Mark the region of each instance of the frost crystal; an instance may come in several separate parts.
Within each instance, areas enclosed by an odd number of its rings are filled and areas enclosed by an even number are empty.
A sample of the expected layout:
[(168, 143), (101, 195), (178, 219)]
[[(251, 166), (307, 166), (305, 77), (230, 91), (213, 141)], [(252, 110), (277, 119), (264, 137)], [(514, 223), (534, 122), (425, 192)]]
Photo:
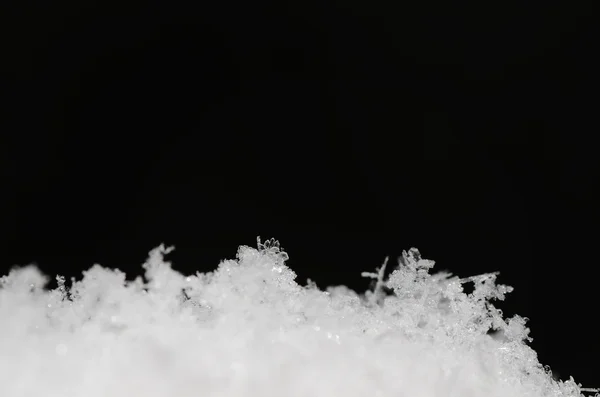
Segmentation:
[[(524, 318), (517, 316), (506, 319), (491, 301), (503, 299), (513, 288), (496, 284), (497, 272), (460, 279), (447, 273), (429, 274), (435, 262), (423, 259), (416, 248), (403, 253), (398, 267), (385, 279), (387, 260), (375, 273), (365, 272), (363, 276), (375, 279), (373, 290), (360, 295), (341, 285), (320, 291), (313, 282), (305, 287), (296, 284), (296, 274), (285, 264), (288, 256), (274, 238), (263, 243), (258, 239), (257, 249), (241, 246), (235, 260), (223, 261), (214, 272), (185, 276), (173, 270), (163, 257), (173, 248), (157, 247), (143, 266), (144, 275), (129, 283), (122, 272), (95, 266), (85, 272), (81, 280), (68, 283), (58, 276), (58, 289), (43, 290), (48, 279), (32, 266), (15, 269), (0, 279), (0, 378), (2, 397), (39, 396), (185, 396), (366, 396), (466, 397), (470, 396), (513, 397), (574, 397), (597, 390), (581, 388), (572, 378), (564, 383), (553, 379), (549, 371), (539, 363), (535, 352), (527, 346), (529, 331)], [(462, 287), (472, 282), (473, 292), (466, 294)]]

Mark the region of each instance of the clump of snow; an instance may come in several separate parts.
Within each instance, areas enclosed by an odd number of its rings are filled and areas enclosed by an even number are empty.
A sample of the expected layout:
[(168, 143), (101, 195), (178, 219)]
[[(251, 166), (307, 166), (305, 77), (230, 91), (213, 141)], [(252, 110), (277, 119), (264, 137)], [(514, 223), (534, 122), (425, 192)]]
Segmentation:
[[(214, 272), (185, 276), (173, 270), (163, 256), (171, 250), (161, 246), (152, 251), (144, 266), (145, 276), (129, 283), (122, 272), (95, 266), (83, 273), (83, 280), (67, 282), (58, 276), (58, 289), (44, 290), (48, 279), (32, 266), (14, 269), (0, 281), (0, 394), (4, 397), (39, 396), (112, 397), (221, 396), (291, 396), (524, 397), (582, 396), (583, 389), (572, 378), (565, 382), (558, 381), (538, 362), (536, 354), (527, 344), (529, 330), (523, 317), (506, 318), (490, 301), (503, 299), (512, 287), (496, 285), (496, 273), (461, 279), (446, 273), (429, 274), (434, 262), (422, 259), (415, 248), (404, 253), (398, 268), (385, 280), (383, 269), (362, 275), (376, 279), (375, 289), (360, 295), (340, 285), (321, 292), (312, 282), (305, 287), (295, 283), (296, 274), (284, 263), (288, 258), (275, 239), (262, 243), (258, 239), (258, 249), (240, 246), (236, 259), (222, 262)], [(464, 283), (474, 283), (473, 293), (463, 292)]]

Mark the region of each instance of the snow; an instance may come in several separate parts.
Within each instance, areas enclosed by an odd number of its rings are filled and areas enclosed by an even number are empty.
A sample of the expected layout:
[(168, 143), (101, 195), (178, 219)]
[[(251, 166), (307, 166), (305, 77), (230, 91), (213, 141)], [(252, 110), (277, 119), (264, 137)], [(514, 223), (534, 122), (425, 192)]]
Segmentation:
[[(174, 271), (163, 256), (172, 249), (161, 246), (153, 250), (144, 266), (145, 276), (129, 283), (124, 273), (96, 265), (84, 273), (82, 280), (67, 283), (59, 276), (57, 290), (44, 289), (48, 280), (34, 265), (15, 269), (0, 279), (0, 392), (1, 397), (41, 396), (52, 397), (141, 396), (154, 397), (179, 396), (288, 396), (505, 397), (538, 397), (579, 396), (596, 390), (582, 388), (572, 378), (566, 382), (556, 381), (538, 361), (536, 353), (527, 345), (529, 330), (523, 317), (504, 318), (492, 301), (503, 299), (513, 288), (496, 284), (497, 273), (460, 279), (446, 273), (430, 274), (435, 262), (422, 259), (416, 248), (404, 253), (397, 268), (384, 280), (384, 266), (375, 273), (363, 272), (363, 276), (376, 279), (375, 289), (360, 295), (340, 285), (321, 291), (312, 283), (303, 287), (295, 281), (296, 275), (285, 263), (288, 257), (275, 240), (259, 241), (257, 248), (240, 246), (235, 260), (223, 261), (214, 272), (186, 276)], [(468, 294), (462, 289), (465, 283), (474, 283), (473, 292)]]

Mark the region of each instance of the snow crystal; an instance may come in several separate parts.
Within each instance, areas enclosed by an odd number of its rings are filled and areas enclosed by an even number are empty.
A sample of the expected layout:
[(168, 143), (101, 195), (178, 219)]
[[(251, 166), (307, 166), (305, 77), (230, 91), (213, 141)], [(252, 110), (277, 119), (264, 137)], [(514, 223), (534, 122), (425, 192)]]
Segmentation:
[[(429, 274), (435, 262), (423, 259), (415, 248), (404, 253), (398, 266), (387, 279), (383, 278), (387, 261), (375, 273), (365, 272), (363, 276), (375, 279), (374, 289), (361, 295), (341, 285), (321, 291), (312, 283), (304, 287), (296, 283), (296, 274), (285, 264), (288, 256), (274, 239), (261, 243), (255, 248), (240, 246), (235, 260), (223, 261), (214, 272), (185, 276), (173, 270), (163, 256), (173, 249), (161, 246), (152, 251), (143, 268), (144, 276), (128, 282), (124, 273), (96, 265), (84, 273), (82, 280), (67, 282), (58, 276), (56, 290), (43, 289), (49, 279), (32, 266), (15, 269), (0, 279), (0, 381), (3, 397), (40, 396), (181, 396), (355, 396), (466, 397), (470, 396), (511, 397), (572, 397), (596, 390), (582, 388), (572, 378), (565, 382), (555, 380), (526, 343), (530, 340), (525, 318), (517, 316), (506, 319), (491, 301), (503, 299), (513, 288), (496, 284), (497, 272), (461, 279), (446, 273)], [(473, 283), (473, 293), (464, 293), (463, 285)]]

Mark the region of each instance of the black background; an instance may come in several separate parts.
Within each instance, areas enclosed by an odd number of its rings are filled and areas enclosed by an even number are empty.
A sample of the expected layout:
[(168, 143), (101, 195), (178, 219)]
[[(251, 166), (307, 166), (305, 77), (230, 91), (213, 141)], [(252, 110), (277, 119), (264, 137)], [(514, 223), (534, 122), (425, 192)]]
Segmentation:
[(303, 284), (308, 276), (320, 286), (343, 283), (363, 292), (370, 284), (359, 276), (414, 245), (441, 268), (462, 276), (500, 270), (500, 281), (516, 288), (500, 306), (508, 313), (529, 317), (535, 351), (563, 380), (571, 375), (586, 386), (598, 386), (598, 304), (595, 247), (598, 223), (597, 167), (596, 70), (590, 4), (549, 2), (408, 2), (352, 0), (343, 3), (298, 1), (193, 4), (146, 2), (21, 2), (2, 9), (2, 91), (8, 101), (0, 132), (2, 273), (15, 264), (37, 263), (49, 275), (77, 276), (95, 262), (139, 275), (148, 251), (162, 242), (178, 248), (170, 257), (175, 268), (188, 273), (213, 270), (221, 259), (234, 258), (238, 245), (256, 245), (256, 236), (277, 238), (290, 256), (289, 264)]

